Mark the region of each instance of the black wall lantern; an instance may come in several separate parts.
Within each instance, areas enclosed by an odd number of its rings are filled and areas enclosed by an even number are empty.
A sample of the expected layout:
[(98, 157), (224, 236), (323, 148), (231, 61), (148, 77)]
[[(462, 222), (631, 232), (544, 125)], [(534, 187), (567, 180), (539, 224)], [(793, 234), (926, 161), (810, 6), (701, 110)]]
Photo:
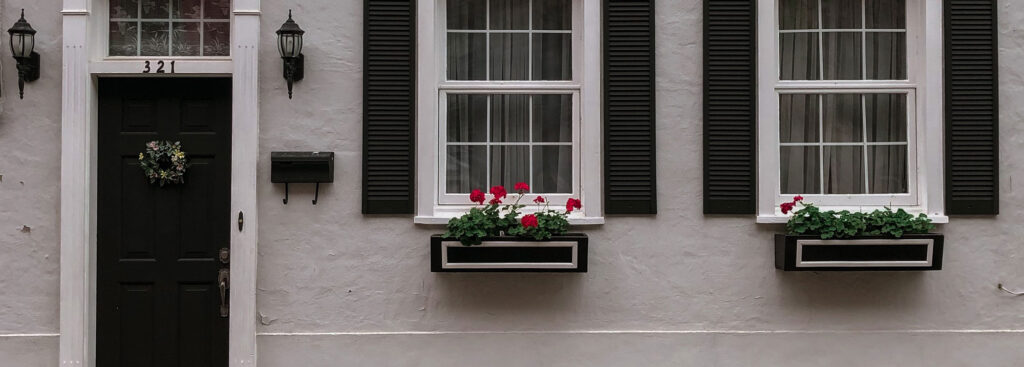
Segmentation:
[(279, 51), (284, 63), (284, 77), (287, 82), (289, 98), (290, 100), (292, 97), (293, 82), (302, 80), (304, 76), (304, 57), (302, 53), (303, 39), (304, 31), (292, 20), (291, 11), (289, 9), (289, 15), (287, 20), (276, 33), (278, 34)]
[(13, 56), (17, 62), (17, 67), (19, 75), (19, 94), (22, 100), (24, 96), (24, 83), (34, 81), (38, 79), (40, 75), (40, 55), (34, 51), (34, 37), (36, 32), (25, 19), (24, 14), (24, 10), (22, 8), (21, 17), (8, 32), (10, 35), (10, 45)]

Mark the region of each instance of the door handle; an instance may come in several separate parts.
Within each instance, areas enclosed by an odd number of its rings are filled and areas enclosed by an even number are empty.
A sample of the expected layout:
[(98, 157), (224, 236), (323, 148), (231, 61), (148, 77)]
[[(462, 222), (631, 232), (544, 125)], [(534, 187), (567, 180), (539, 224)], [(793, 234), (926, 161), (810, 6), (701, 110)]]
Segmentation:
[(228, 268), (223, 268), (219, 270), (218, 277), (218, 282), (220, 298), (220, 317), (229, 317), (229, 311), (228, 296), (227, 291), (229, 288), (230, 276), (230, 272)]

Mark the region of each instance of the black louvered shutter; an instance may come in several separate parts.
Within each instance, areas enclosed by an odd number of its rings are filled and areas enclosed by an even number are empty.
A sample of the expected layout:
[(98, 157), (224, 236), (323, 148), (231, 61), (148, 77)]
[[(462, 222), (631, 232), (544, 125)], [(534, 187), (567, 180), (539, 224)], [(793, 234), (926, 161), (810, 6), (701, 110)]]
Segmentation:
[(756, 210), (756, 62), (756, 0), (704, 0), (703, 145), (704, 182), (703, 195), (705, 214), (754, 214)]
[(996, 0), (946, 0), (944, 4), (945, 74), (945, 126), (946, 210), (948, 214), (973, 215), (998, 213), (999, 181), (998, 168), (998, 82), (997, 11)]
[(606, 214), (657, 214), (655, 142), (655, 10), (654, 0), (604, 0), (603, 68), (604, 74), (604, 200)]
[(364, 51), (363, 191), (363, 214), (413, 214), (413, 208), (415, 169), (414, 165), (415, 97), (414, 89), (415, 51), (415, 0), (364, 0)]

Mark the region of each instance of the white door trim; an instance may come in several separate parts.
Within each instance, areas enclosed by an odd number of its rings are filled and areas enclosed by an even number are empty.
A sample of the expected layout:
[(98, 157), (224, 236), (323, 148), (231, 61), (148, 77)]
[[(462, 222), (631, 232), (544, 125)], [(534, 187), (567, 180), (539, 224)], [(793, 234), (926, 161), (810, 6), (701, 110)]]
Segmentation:
[[(63, 0), (63, 28), (60, 233), (60, 360), (62, 366), (95, 366), (96, 192), (96, 154), (97, 118), (96, 77), (102, 75), (131, 75), (142, 70), (128, 62), (104, 62), (103, 32), (96, 32), (104, 23), (106, 0)], [(260, 31), (260, 0), (233, 0), (232, 60), (221, 62), (222, 67), (205, 68), (212, 62), (196, 61), (184, 76), (209, 75), (230, 75), (233, 79), (232, 114), (231, 213), (231, 304), (229, 328), (229, 365), (235, 367), (256, 365), (256, 313), (255, 309), (257, 225), (257, 160), (259, 156), (258, 133), (258, 66)], [(240, 231), (236, 225), (239, 212), (244, 213), (244, 226)]]

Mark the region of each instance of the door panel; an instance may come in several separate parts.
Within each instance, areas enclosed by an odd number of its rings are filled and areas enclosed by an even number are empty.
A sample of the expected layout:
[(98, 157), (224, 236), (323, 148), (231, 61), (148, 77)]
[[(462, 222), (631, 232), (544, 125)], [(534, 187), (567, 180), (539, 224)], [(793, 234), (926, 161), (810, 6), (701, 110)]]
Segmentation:
[[(218, 260), (219, 250), (229, 246), (230, 214), (230, 165), (231, 79), (197, 78), (152, 78), (138, 79), (112, 78), (99, 80), (97, 283), (97, 361), (100, 366), (196, 366), (227, 366), (227, 318), (221, 317), (218, 271), (228, 266)], [(148, 182), (139, 166), (138, 156), (152, 140), (180, 141), (191, 162), (183, 184), (162, 187)]]

